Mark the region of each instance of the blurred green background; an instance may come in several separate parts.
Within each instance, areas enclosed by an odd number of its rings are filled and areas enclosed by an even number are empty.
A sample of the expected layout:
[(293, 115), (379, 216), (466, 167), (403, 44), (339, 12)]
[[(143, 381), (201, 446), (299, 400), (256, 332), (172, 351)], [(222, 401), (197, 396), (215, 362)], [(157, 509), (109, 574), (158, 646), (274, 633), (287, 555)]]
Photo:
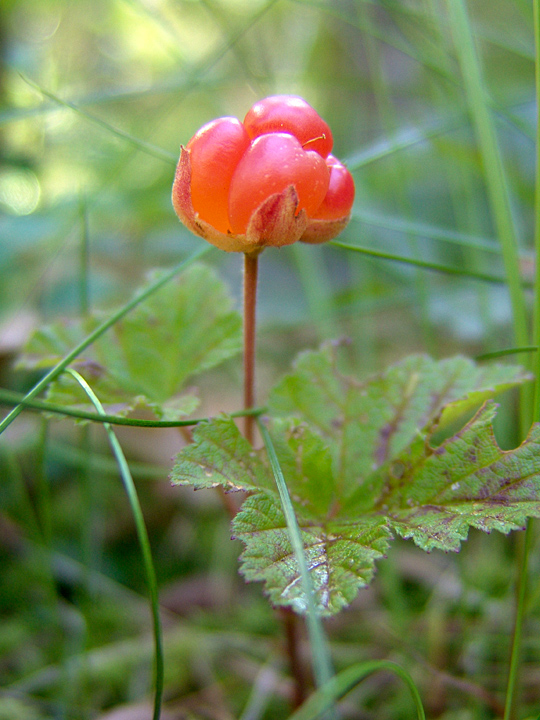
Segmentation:
[[(501, 248), (515, 244), (522, 279), (532, 282), (536, 119), (532, 2), (526, 0), (238, 0), (4, 0), (0, 8), (0, 385), (25, 391), (37, 377), (14, 370), (13, 361), (30, 330), (54, 319), (79, 316), (87, 306), (109, 310), (126, 302), (151, 268), (172, 266), (204, 243), (181, 227), (171, 207), (170, 192), (179, 150), (202, 124), (222, 114), (243, 117), (255, 100), (274, 93), (301, 94), (317, 109), (334, 130), (334, 152), (353, 171), (357, 192), (352, 221), (339, 240), (363, 248), (361, 253), (331, 245), (265, 251), (260, 263), (258, 396), (263, 403), (268, 385), (287, 369), (296, 352), (327, 339), (347, 338), (346, 360), (360, 377), (410, 352), (479, 354), (524, 344), (510, 299)], [(28, 414), (17, 419), (0, 444), (0, 720), (149, 717), (152, 669), (150, 622), (139, 551), (126, 499), (99, 429), (77, 428)], [(166, 471), (181, 442), (174, 432), (148, 431), (119, 434), (132, 463), (151, 538), (163, 605), (166, 640), (166, 718), (286, 718), (289, 683), (279, 624), (258, 588), (237, 577), (237, 545), (229, 541), (228, 521), (212, 495), (170, 488)], [(405, 664), (420, 686), (429, 716), (453, 720), (496, 717), (504, 700), (512, 616), (516, 538), (472, 536), (460, 556), (426, 555), (398, 541), (372, 587), (328, 626), (337, 668), (372, 657), (389, 657)], [(348, 697), (344, 717), (408, 719), (412, 708), (407, 694), (391, 677), (375, 676)], [(535, 558), (522, 673), (522, 718), (540, 707), (538, 564)], [(238, 409), (242, 369), (231, 361), (198, 387), (208, 409)], [(242, 258), (213, 250), (204, 260), (215, 267), (240, 305)], [(507, 398), (499, 415), (500, 442), (510, 447), (518, 438), (514, 398)], [(402, 261), (373, 257), (372, 251), (438, 266), (438, 271)]]

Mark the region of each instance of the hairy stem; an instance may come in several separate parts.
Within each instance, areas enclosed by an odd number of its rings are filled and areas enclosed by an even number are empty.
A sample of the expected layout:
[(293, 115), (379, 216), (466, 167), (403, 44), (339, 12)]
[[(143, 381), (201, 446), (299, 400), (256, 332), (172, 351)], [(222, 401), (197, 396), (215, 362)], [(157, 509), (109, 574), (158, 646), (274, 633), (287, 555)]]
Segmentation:
[[(258, 268), (258, 254), (246, 254), (244, 256), (244, 409), (248, 410), (254, 408), (255, 400), (254, 382), (255, 376), (255, 345), (256, 323), (256, 299)], [(245, 437), (251, 443), (253, 442), (254, 428), (254, 415), (247, 415), (245, 419)]]

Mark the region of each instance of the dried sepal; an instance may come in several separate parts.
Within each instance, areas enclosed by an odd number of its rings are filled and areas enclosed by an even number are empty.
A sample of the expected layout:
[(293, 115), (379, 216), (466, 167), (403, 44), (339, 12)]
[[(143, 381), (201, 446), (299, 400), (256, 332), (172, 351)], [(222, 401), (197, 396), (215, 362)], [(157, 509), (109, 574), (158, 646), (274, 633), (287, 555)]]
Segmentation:
[(318, 244), (326, 242), (334, 238), (344, 230), (350, 219), (350, 214), (345, 217), (335, 220), (309, 219), (306, 229), (300, 239), (303, 242), (311, 244)]
[(308, 223), (307, 215), (304, 210), (297, 211), (299, 201), (297, 193), (293, 185), (289, 185), (283, 192), (274, 194), (267, 198), (255, 211), (251, 216), (245, 237), (247, 247), (257, 247), (261, 249), (267, 246), (279, 247), (291, 244), (299, 240), (305, 231)]

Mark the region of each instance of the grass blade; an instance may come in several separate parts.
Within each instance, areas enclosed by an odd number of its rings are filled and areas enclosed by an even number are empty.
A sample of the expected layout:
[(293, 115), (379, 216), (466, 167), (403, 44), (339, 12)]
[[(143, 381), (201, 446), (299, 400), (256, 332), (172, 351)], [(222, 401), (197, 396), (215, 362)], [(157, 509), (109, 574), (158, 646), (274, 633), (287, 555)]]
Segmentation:
[[(336, 247), (361, 253), (375, 258), (394, 261), (432, 271), (456, 276), (478, 280), (484, 282), (498, 284), (506, 284), (507, 281), (505, 277), (484, 273), (474, 271), (462, 268), (447, 266), (435, 263), (379, 251), (359, 245), (355, 245), (339, 241), (334, 240), (329, 243)], [(525, 287), (532, 287), (531, 282), (520, 279), (520, 283)], [(523, 343), (525, 347), (529, 343)]]
[[(504, 175), (504, 170), (495, 132), (486, 99), (486, 93), (466, 7), (464, 0), (448, 0), (447, 4), (451, 26), (469, 105), (484, 167), (486, 186), (491, 210), (501, 245), (508, 284), (512, 310), (515, 342), (519, 346), (527, 346), (529, 341), (527, 314), (520, 276), (518, 247)], [(518, 569), (517, 594), (510, 666), (506, 697), (504, 719), (508, 720), (512, 717), (519, 664), (522, 623), (524, 611), (528, 550), (530, 543), (530, 530), (528, 530), (517, 554)], [(527, 387), (521, 390), (521, 430), (524, 435), (529, 425), (533, 399), (531, 392)]]
[[(509, 669), (505, 700), (504, 720), (510, 720), (514, 716), (519, 672), (521, 660), (522, 628), (525, 612), (529, 574), (529, 559), (532, 543), (532, 525), (529, 521), (518, 548), (518, 576), (516, 586), (516, 595), (517, 599)], [(536, 168), (534, 202), (534, 215), (535, 221), (534, 234), (536, 261), (535, 292), (533, 311), (533, 341), (537, 347), (540, 340), (540, 219), (539, 215), (540, 209), (540, 119), (537, 112), (536, 141)], [(540, 102), (540, 0), (533, 0), (534, 35), (535, 43), (535, 88), (537, 109)], [(536, 353), (531, 364), (535, 371), (536, 378), (533, 401), (533, 421), (540, 421), (540, 353)]]
[[(107, 422), (112, 425), (152, 428), (168, 428), (189, 427), (208, 420), (208, 418), (193, 418), (185, 420), (167, 421), (144, 419), (87, 412), (66, 406), (57, 405), (50, 402), (38, 400), (31, 400), (19, 393), (2, 388), (0, 388), (0, 404), (5, 404), (9, 406), (16, 406), (20, 405), (23, 409), (27, 409), (65, 416), (80, 420), (102, 423)], [(244, 417), (248, 415), (256, 416), (265, 412), (265, 408), (253, 408), (249, 410), (241, 410), (230, 413), (231, 417)]]
[[(419, 221), (414, 221), (398, 216), (379, 215), (370, 211), (354, 209), (352, 221), (366, 225), (402, 233), (411, 233), (427, 239), (445, 242), (470, 249), (479, 250), (501, 256), (501, 246), (494, 240), (488, 238), (461, 232), (444, 227), (437, 226)], [(528, 259), (532, 255), (522, 255), (523, 259)]]
[(30, 86), (47, 98), (62, 107), (70, 109), (95, 124), (103, 128), (118, 137), (124, 140), (141, 151), (175, 166), (177, 162), (177, 157), (165, 150), (138, 138), (114, 126), (90, 112), (71, 102), (62, 99), (53, 93), (41, 87), (37, 84), (20, 73), (22, 79)]
[(475, 360), (478, 361), (490, 360), (517, 354), (536, 352), (538, 348), (535, 346), (524, 346), (526, 347), (509, 348), (483, 353), (475, 357)]
[(455, 40), (455, 46), (462, 73), (466, 95), (470, 109), (484, 168), (487, 193), (494, 222), (501, 245), (508, 284), (513, 315), (515, 339), (517, 345), (527, 345), (529, 340), (528, 336), (526, 307), (521, 284), (517, 241), (504, 174), (503, 164), (489, 108), (479, 62), (464, 0), (448, 0), (447, 4), (450, 24)]
[(345, 159), (346, 164), (352, 172), (379, 160), (390, 156), (397, 152), (419, 145), (439, 136), (445, 135), (460, 128), (464, 121), (463, 114), (443, 120), (430, 121), (425, 127), (407, 127), (399, 129), (395, 134), (389, 137), (385, 137), (379, 141), (368, 146)]
[(425, 715), (420, 696), (415, 684), (408, 672), (395, 663), (388, 661), (374, 661), (352, 665), (336, 675), (323, 687), (319, 689), (305, 702), (303, 706), (291, 716), (288, 720), (315, 720), (334, 703), (349, 692), (360, 682), (371, 674), (381, 671), (391, 671), (400, 677), (408, 687), (415, 703), (418, 720), (425, 720)]
[[(118, 440), (112, 428), (108, 423), (104, 423), (104, 428), (106, 432), (121, 475), (133, 516), (143, 559), (143, 563), (150, 597), (154, 639), (155, 655), (155, 692), (153, 720), (159, 720), (160, 716), (163, 691), (164, 671), (162, 630), (160, 622), (156, 574), (153, 564), (149, 539), (136, 489), (125, 456)], [(84, 391), (100, 415), (105, 415), (102, 405), (90, 387), (81, 375), (68, 367), (66, 372), (70, 373)]]
[[(536, 170), (534, 204), (534, 216), (535, 220), (534, 235), (536, 262), (535, 293), (533, 313), (533, 342), (537, 347), (540, 340), (540, 117), (537, 115), (536, 142)], [(540, 107), (540, 0), (533, 0), (534, 18), (534, 31), (536, 52), (535, 67), (535, 84), (537, 107)], [(534, 421), (540, 421), (540, 356), (538, 356), (535, 363), (536, 379), (534, 405)]]
[(333, 677), (333, 671), (328, 646), (320, 618), (315, 608), (313, 597), (313, 589), (305, 555), (301, 534), (288, 490), (270, 435), (265, 425), (259, 421), (258, 425), (262, 436), (278, 489), (296, 561), (300, 572), (302, 587), (307, 600), (307, 607), (306, 620), (313, 659), (313, 667), (317, 686), (322, 687)]

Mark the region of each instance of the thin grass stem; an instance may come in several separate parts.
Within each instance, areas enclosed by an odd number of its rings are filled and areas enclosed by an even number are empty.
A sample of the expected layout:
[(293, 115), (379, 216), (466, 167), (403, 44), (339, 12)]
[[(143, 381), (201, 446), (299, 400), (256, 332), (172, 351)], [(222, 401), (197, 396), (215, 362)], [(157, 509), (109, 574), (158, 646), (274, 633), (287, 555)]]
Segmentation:
[(258, 419), (258, 425), (272, 469), (278, 490), (295, 558), (298, 566), (302, 589), (305, 599), (306, 621), (313, 660), (313, 667), (316, 684), (320, 688), (333, 677), (333, 671), (330, 653), (321, 620), (315, 605), (314, 592), (300, 529), (279, 461), (270, 435), (265, 425)]
[[(513, 318), (514, 336), (516, 345), (524, 346), (529, 344), (529, 335), (526, 308), (519, 262), (518, 243), (511, 211), (510, 201), (506, 184), (503, 163), (489, 106), (484, 82), (466, 6), (465, 0), (447, 0), (448, 15), (463, 79), (465, 92), (482, 160), (489, 203), (495, 227), (501, 244)], [(530, 411), (532, 399), (529, 389), (525, 388), (522, 391), (522, 432), (526, 432), (527, 416)]]
[[(535, 220), (534, 231), (534, 240), (536, 261), (535, 268), (535, 292), (533, 310), (533, 344), (538, 347), (540, 340), (540, 118), (537, 114), (536, 141), (536, 169), (534, 199), (534, 216)], [(540, 0), (533, 0), (535, 47), (536, 51), (535, 66), (535, 86), (537, 106), (540, 109)], [(536, 377), (534, 400), (534, 421), (540, 421), (540, 353), (534, 358), (534, 366)]]
[(88, 207), (87, 200), (84, 194), (81, 194), (80, 201), (80, 209), (81, 231), (79, 285), (79, 302), (81, 315), (84, 316), (89, 313), (90, 303), (89, 281), (90, 269), (90, 241), (88, 215)]
[[(532, 524), (529, 519), (524, 535), (520, 539), (517, 555), (518, 567), (518, 576), (516, 586), (516, 605), (509, 670), (505, 701), (504, 720), (512, 720), (516, 714), (518, 682), (521, 659), (522, 629), (524, 620), (528, 581), (529, 558), (532, 542)], [(540, 219), (540, 119), (537, 115), (536, 138), (536, 168), (534, 202), (534, 214), (535, 220), (534, 235), (536, 260), (535, 283), (535, 292), (533, 310), (533, 342), (537, 347), (540, 340)], [(535, 50), (535, 89), (537, 108), (540, 107), (540, 0), (533, 0), (533, 7)], [(530, 366), (534, 367), (536, 379), (532, 406), (533, 420), (540, 421), (540, 352), (532, 356)]]
[[(107, 422), (112, 425), (163, 429), (168, 428), (191, 427), (209, 419), (208, 417), (202, 418), (193, 418), (185, 420), (166, 421), (135, 418), (106, 414), (102, 415), (52, 403), (47, 401), (35, 400), (28, 400), (22, 394), (2, 388), (0, 388), (0, 404), (11, 406), (20, 406), (25, 410), (39, 411), (99, 423)], [(256, 416), (265, 413), (265, 407), (255, 407), (248, 410), (241, 410), (230, 413), (231, 417), (244, 417), (248, 415)]]
[[(448, 12), (469, 105), (484, 167), (486, 186), (491, 210), (502, 248), (512, 310), (515, 343), (519, 346), (526, 346), (529, 342), (527, 315), (520, 274), (518, 247), (504, 175), (504, 170), (495, 132), (486, 99), (486, 94), (467, 11), (464, 0), (447, 0)], [(528, 530), (516, 556), (519, 575), (516, 589), (517, 599), (515, 612), (509, 673), (507, 688), (504, 719), (509, 720), (514, 716), (517, 683), (519, 672), (521, 641), (527, 579), (528, 549), (530, 545), (530, 530)], [(521, 392), (521, 433), (525, 433), (530, 422), (534, 399), (529, 388), (525, 387)]]
[(45, 89), (21, 73), (19, 73), (22, 79), (31, 87), (48, 99), (60, 106), (71, 110), (133, 146), (138, 150), (172, 165), (176, 165), (177, 159), (175, 155), (146, 141), (140, 139), (111, 124), (90, 112), (71, 102), (63, 99), (51, 92)]
[(337, 674), (326, 684), (315, 692), (300, 709), (290, 716), (288, 720), (315, 720), (321, 716), (323, 712), (329, 708), (338, 700), (347, 694), (360, 682), (368, 676), (376, 672), (385, 671), (392, 672), (402, 679), (410, 690), (415, 705), (418, 720), (425, 720), (425, 714), (419, 692), (413, 680), (407, 671), (395, 663), (383, 660), (356, 664), (349, 667)]
[(517, 697), (519, 674), (521, 658), (522, 634), (526, 602), (528, 582), (528, 563), (532, 541), (531, 523), (530, 519), (525, 530), (518, 538), (518, 549), (516, 554), (518, 573), (516, 584), (516, 602), (510, 659), (505, 701), (504, 720), (513, 720), (516, 716)]
[[(388, 260), (425, 269), (426, 270), (461, 277), (468, 278), (488, 283), (505, 285), (507, 281), (505, 277), (487, 273), (483, 273), (462, 268), (448, 266), (437, 263), (422, 260), (393, 254), (354, 244), (350, 244), (342, 241), (333, 240), (329, 243), (336, 247), (364, 254), (379, 259)], [(520, 279), (521, 285), (525, 288), (532, 288), (534, 284), (527, 280)], [(526, 341), (523, 345), (528, 345)]]
[(516, 354), (536, 353), (538, 349), (537, 346), (524, 346), (526, 347), (521, 347), (501, 349), (496, 351), (492, 351), (480, 354), (475, 357), (475, 361), (482, 361), (496, 359), (500, 357), (504, 357)]
[[(122, 480), (132, 512), (143, 559), (143, 562), (150, 598), (153, 627), (155, 655), (155, 691), (153, 715), (153, 720), (160, 720), (164, 677), (163, 645), (159, 609), (157, 583), (151, 552), (150, 543), (143, 516), (142, 510), (128, 464), (119, 442), (112, 428), (108, 423), (104, 423), (104, 428), (119, 468)], [(76, 380), (87, 395), (99, 414), (104, 414), (103, 406), (91, 388), (81, 375), (69, 367), (66, 371)]]

